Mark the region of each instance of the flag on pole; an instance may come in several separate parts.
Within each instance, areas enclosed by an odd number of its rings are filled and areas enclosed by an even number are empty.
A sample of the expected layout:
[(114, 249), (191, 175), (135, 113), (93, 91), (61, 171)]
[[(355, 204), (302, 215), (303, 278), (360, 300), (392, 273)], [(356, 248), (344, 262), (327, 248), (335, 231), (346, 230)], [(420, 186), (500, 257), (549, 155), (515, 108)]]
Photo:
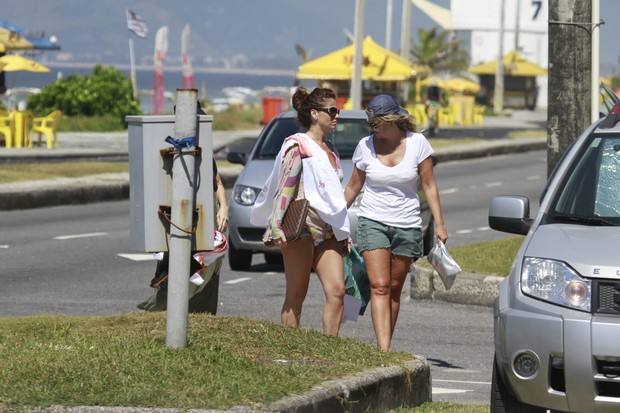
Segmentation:
[(141, 38), (145, 38), (148, 31), (147, 25), (142, 18), (131, 10), (126, 8), (126, 14), (128, 29)]

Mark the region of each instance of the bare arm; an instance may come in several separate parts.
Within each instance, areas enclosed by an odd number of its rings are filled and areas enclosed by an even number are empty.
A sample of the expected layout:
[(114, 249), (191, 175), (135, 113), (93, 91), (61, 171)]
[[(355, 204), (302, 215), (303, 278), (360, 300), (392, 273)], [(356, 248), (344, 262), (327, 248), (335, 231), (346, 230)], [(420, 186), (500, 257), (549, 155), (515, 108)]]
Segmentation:
[(351, 176), (344, 191), (345, 198), (347, 203), (347, 208), (349, 208), (355, 200), (359, 194), (364, 184), (366, 176), (365, 172), (360, 170), (355, 165)]
[(445, 243), (448, 238), (448, 234), (443, 217), (439, 193), (434, 176), (432, 160), (430, 156), (420, 163), (418, 168), (422, 188), (424, 192), (434, 220), (435, 226), (435, 237)]
[(228, 204), (225, 189), (221, 177), (218, 172), (215, 178), (217, 185), (217, 189), (215, 194), (218, 205), (219, 203), (219, 208), (216, 215), (217, 229), (218, 231), (222, 232), (226, 231), (228, 225), (229, 219)]

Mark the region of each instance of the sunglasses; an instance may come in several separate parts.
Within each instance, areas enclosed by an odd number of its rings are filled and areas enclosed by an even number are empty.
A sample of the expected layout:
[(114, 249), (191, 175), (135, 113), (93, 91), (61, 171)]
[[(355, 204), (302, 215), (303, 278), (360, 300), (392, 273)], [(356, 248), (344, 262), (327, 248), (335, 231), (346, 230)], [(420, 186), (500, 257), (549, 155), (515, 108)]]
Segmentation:
[(373, 123), (367, 122), (369, 128), (374, 131), (375, 130), (384, 122), (375, 122)]
[(320, 108), (316, 110), (322, 111), (328, 114), (332, 117), (336, 117), (335, 116), (340, 114), (340, 109), (336, 107), (330, 107), (326, 108)]

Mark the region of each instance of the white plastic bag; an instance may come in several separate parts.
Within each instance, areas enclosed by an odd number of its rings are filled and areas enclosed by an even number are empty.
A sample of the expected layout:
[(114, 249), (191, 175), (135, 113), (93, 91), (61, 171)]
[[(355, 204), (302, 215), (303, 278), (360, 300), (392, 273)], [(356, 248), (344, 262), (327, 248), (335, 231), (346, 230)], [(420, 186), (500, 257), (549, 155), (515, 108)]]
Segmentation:
[(437, 240), (436, 245), (432, 248), (427, 257), (428, 260), (440, 277), (446, 290), (450, 289), (455, 280), (457, 275), (461, 272), (461, 268), (450, 254), (445, 246), (441, 241)]

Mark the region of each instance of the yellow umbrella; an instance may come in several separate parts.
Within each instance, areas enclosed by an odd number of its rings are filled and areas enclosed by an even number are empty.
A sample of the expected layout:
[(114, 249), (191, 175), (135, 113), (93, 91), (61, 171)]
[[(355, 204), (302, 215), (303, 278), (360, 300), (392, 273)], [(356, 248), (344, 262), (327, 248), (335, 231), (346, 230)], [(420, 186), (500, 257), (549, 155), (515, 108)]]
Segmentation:
[(480, 85), (474, 81), (464, 78), (451, 78), (446, 83), (446, 89), (452, 92), (461, 93), (470, 93), (477, 94), (480, 90)]
[(443, 89), (447, 89), (447, 82), (443, 79), (439, 77), (435, 76), (431, 76), (424, 79), (419, 82), (420, 87), (438, 86), (439, 87)]
[(20, 55), (6, 55), (1, 57), (0, 58), (0, 71), (20, 71), (43, 72), (48, 72), (51, 70), (49, 68), (35, 61), (25, 58)]
[[(503, 57), (504, 73), (506, 76), (525, 77), (532, 77), (547, 74), (547, 71), (534, 63), (527, 60), (515, 51), (511, 51)], [(496, 75), (496, 60), (495, 60), (477, 65), (469, 69), (469, 72), (480, 75)]]
[[(379, 45), (368, 35), (363, 41), (361, 77), (363, 80), (384, 81), (397, 81), (408, 80), (417, 75), (427, 72), (427, 68), (413, 63), (403, 58), (399, 55)], [(354, 46), (352, 44), (311, 61), (305, 63), (299, 66), (296, 76), (299, 79), (336, 80), (351, 80), (353, 69), (353, 62)]]

